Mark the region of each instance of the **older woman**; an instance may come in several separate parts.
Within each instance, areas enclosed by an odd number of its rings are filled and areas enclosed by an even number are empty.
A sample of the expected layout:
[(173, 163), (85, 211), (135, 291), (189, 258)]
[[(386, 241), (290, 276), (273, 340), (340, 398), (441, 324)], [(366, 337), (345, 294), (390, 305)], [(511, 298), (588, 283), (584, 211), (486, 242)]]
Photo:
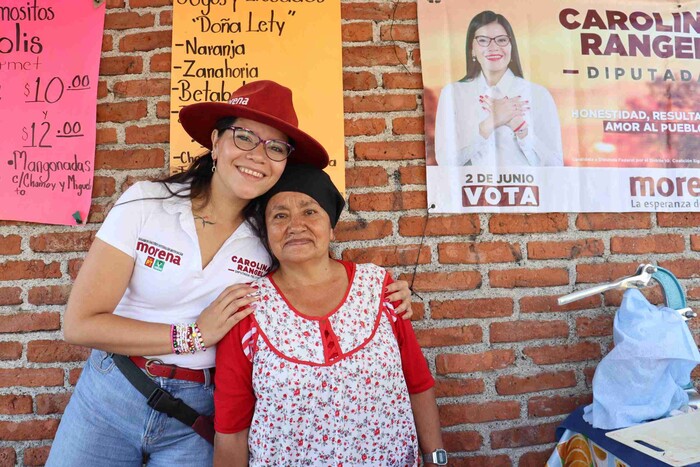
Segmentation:
[(382, 298), (384, 289), (392, 281), (385, 270), (375, 265), (359, 265), (329, 258), (328, 250), (334, 228), (344, 204), (343, 198), (323, 171), (307, 165), (289, 166), (278, 183), (261, 199), (261, 213), (265, 213), (261, 233), (280, 267), (254, 283), (260, 300), (255, 305), (254, 314), (247, 317), (220, 342), (217, 360), (215, 403), (215, 465), (417, 465), (419, 444), (427, 462), (443, 465), (447, 458), (442, 446), (437, 408), (432, 388), (434, 384), (409, 322), (397, 318), (391, 303)]
[(438, 165), (455, 166), (471, 165), (480, 166), (563, 166), (563, 157), (560, 126), (555, 101), (545, 88), (524, 79), (514, 32), (510, 24), (504, 16), (490, 11), (483, 11), (472, 19), (467, 30), (466, 43), (466, 75), (458, 82), (449, 84), (442, 89), (438, 104), (435, 133), (435, 148)]

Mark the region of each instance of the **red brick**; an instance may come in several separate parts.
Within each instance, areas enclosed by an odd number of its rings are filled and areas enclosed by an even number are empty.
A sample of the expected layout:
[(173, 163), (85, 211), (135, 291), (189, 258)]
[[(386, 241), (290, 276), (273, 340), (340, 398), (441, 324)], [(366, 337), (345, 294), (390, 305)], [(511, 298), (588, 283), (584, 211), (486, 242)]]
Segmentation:
[(341, 17), (345, 20), (353, 20), (357, 19), (370, 20), (388, 20), (393, 18), (394, 20), (413, 19), (417, 18), (417, 9), (415, 4), (405, 3), (394, 3), (396, 4), (384, 3), (367, 2), (365, 3), (341, 3)]
[(76, 278), (81, 265), (82, 265), (83, 259), (75, 259), (73, 260), (69, 260), (68, 265), (68, 272), (71, 278), (71, 279), (75, 280)]
[(423, 89), (422, 73), (412, 73), (394, 72), (392, 73), (385, 73), (382, 75), (383, 87), (386, 89)]
[(420, 67), (421, 65), (421, 57), (420, 50), (421, 49), (417, 48), (413, 50), (412, 49), (411, 56), (413, 62), (413, 65)]
[(682, 235), (666, 234), (661, 234), (657, 235), (647, 235), (640, 237), (613, 237), (610, 242), (610, 250), (612, 254), (637, 254), (660, 253), (677, 253), (685, 251), (685, 243)]
[(558, 312), (562, 312), (597, 308), (601, 306), (602, 302), (599, 295), (589, 297), (561, 306), (557, 304), (557, 298), (561, 295), (549, 296), (537, 295), (539, 296), (524, 297), (520, 299), (520, 313)]
[(360, 71), (356, 72), (343, 72), (343, 90), (353, 90), (357, 91), (375, 89), (378, 85), (376, 78), (372, 73), (365, 71)]
[(368, 211), (372, 212), (379, 211), (400, 211), (414, 209), (426, 209), (426, 193), (423, 191), (403, 191), (396, 193), (382, 193), (350, 194), (348, 203), (350, 211)]
[(38, 252), (50, 253), (61, 252), (87, 251), (92, 243), (96, 232), (92, 231), (84, 231), (82, 232), (48, 233), (35, 236), (30, 238), (30, 247), (33, 251)]
[(547, 213), (545, 214), (495, 214), (490, 217), (489, 222), (489, 229), (491, 233), (498, 234), (521, 233), (536, 233), (559, 232), (567, 230), (568, 226), (568, 218), (566, 214), (560, 213)]
[(58, 418), (48, 420), (10, 421), (0, 421), (0, 439), (8, 441), (17, 441), (34, 440), (51, 439), (55, 435), (59, 422)]
[(521, 269), (501, 270), (495, 270), (489, 271), (489, 280), (491, 287), (503, 287), (507, 288), (522, 287), (543, 287), (559, 285), (566, 285), (569, 281), (567, 269), (553, 268), (531, 269), (519, 268)]
[(384, 94), (380, 95), (344, 96), (344, 109), (346, 113), (367, 112), (384, 112), (410, 110), (415, 110), (417, 106), (416, 96), (412, 95), (398, 94)]
[(39, 260), (29, 260), (27, 261), (8, 261), (0, 263), (0, 279), (7, 281), (26, 279), (36, 279), (57, 278), (61, 277), (60, 264), (59, 262), (46, 263)]
[(147, 103), (141, 99), (140, 101), (130, 102), (116, 102), (97, 104), (97, 122), (124, 122), (141, 119), (147, 116)]
[(408, 58), (406, 50), (396, 45), (381, 46), (371, 45), (359, 46), (343, 47), (342, 52), (342, 62), (344, 67), (354, 67), (398, 65), (405, 64)]
[(374, 263), (386, 267), (419, 264), (425, 264), (430, 263), (431, 259), (430, 248), (426, 246), (421, 247), (419, 252), (419, 245), (396, 245), (392, 246), (381, 247), (350, 249), (343, 251), (342, 258), (347, 261), (352, 261), (358, 263)]
[(614, 315), (602, 315), (591, 318), (592, 317), (582, 317), (576, 318), (576, 332), (579, 337), (603, 337), (612, 335), (613, 323)]
[(108, 52), (113, 50), (113, 37), (109, 34), (104, 34), (102, 38), (102, 42), (101, 49), (102, 52)]
[(359, 142), (355, 144), (354, 150), (355, 160), (402, 160), (419, 159), (425, 157), (425, 147), (423, 141), (394, 141), (390, 142)]
[(384, 238), (391, 235), (392, 231), (392, 222), (385, 220), (377, 220), (368, 222), (362, 221), (342, 221), (338, 223), (334, 231), (337, 241), (344, 242), (355, 240), (371, 240)]
[(480, 325), (465, 325), (465, 326), (441, 328), (421, 329), (416, 329), (415, 333), (421, 347), (432, 347), (449, 346), (482, 343), (483, 333)]
[(108, 96), (109, 92), (106, 81), (101, 81), (98, 82), (97, 96), (97, 100), (102, 99)]
[(532, 417), (546, 417), (567, 414), (571, 412), (581, 405), (586, 405), (592, 402), (592, 394), (576, 394), (578, 395), (566, 396), (557, 395), (553, 396), (539, 396), (531, 398), (528, 402), (528, 414)]
[(67, 303), (68, 297), (71, 289), (71, 285), (57, 285), (55, 286), (41, 286), (30, 289), (28, 299), (29, 303), (36, 305), (63, 305)]
[(528, 255), (528, 259), (571, 259), (585, 257), (603, 256), (605, 250), (605, 246), (603, 241), (599, 239), (581, 239), (577, 240), (560, 242), (544, 241), (540, 241), (528, 242), (527, 247)]
[(504, 317), (511, 316), (513, 312), (513, 300), (510, 298), (482, 298), (480, 299), (434, 301), (430, 301), (431, 313), (431, 319), (451, 319), (474, 318), (485, 318)]
[(0, 236), (0, 254), (5, 255), (12, 255), (21, 253), (21, 243), (22, 237), (18, 235), (7, 235), (5, 236)]
[(592, 381), (596, 368), (597, 367), (592, 367), (588, 368), (584, 368), (584, 374), (586, 381), (586, 386), (588, 389), (592, 389)]
[[(33, 410), (31, 397), (26, 395), (9, 394), (5, 395), (0, 395), (0, 414), (7, 415), (30, 414)], [(5, 465), (1, 462), (0, 460), (0, 465)]]
[(29, 447), (25, 449), (23, 458), (25, 466), (42, 466), (46, 464), (50, 450), (50, 446), (41, 446), (36, 448)]
[(170, 95), (170, 91), (171, 83), (169, 78), (163, 79), (150, 78), (143, 80), (137, 80), (121, 81), (114, 84), (112, 89), (115, 96), (125, 97), (166, 96)]
[(392, 132), (394, 135), (411, 134), (420, 135), (424, 134), (424, 117), (399, 117), (392, 120)]
[(479, 264), (520, 261), (522, 257), (519, 244), (514, 244), (506, 242), (456, 242), (454, 243), (442, 243), (438, 245), (439, 261), (442, 264)]
[(423, 320), (425, 317), (425, 305), (420, 302), (412, 302), (411, 307), (413, 314), (411, 317), (411, 321), (414, 322)]
[(371, 22), (356, 22), (352, 23), (346, 23), (341, 25), (341, 34), (343, 42), (365, 42), (372, 41), (373, 37), (373, 28)]
[(170, 48), (171, 44), (172, 30), (165, 30), (163, 31), (152, 31), (136, 33), (124, 36), (119, 40), (119, 50), (122, 52), (149, 51), (164, 48)]
[(391, 41), (392, 43), (395, 41), (417, 43), (418, 41), (418, 29), (417, 25), (407, 24), (390, 24), (388, 25), (382, 25), (380, 29), (380, 39), (383, 41)]
[(51, 363), (52, 362), (65, 362), (84, 361), (87, 357), (90, 351), (88, 348), (76, 345), (69, 344), (63, 341), (47, 340), (30, 341), (27, 345), (27, 360), (33, 362)]
[(354, 119), (346, 119), (344, 122), (344, 132), (346, 137), (350, 136), (369, 135), (376, 135), (381, 133), (385, 130), (386, 126), (384, 119), (378, 118), (365, 119), (359, 118)]
[(545, 466), (551, 454), (551, 450), (546, 450), (542, 451), (530, 451), (525, 453), (519, 458), (518, 463), (518, 467), (540, 467)]
[(154, 26), (155, 22), (155, 16), (150, 13), (141, 15), (135, 12), (114, 12), (105, 14), (104, 27), (105, 30), (115, 30), (138, 29), (146, 28)]
[(621, 277), (633, 275), (640, 263), (601, 263), (599, 264), (578, 264), (576, 267), (576, 283), (589, 283), (608, 282), (619, 279)]
[(669, 270), (679, 279), (688, 279), (700, 277), (700, 260), (688, 259), (677, 259), (679, 260), (665, 261), (660, 261), (659, 266)]
[(507, 420), (519, 418), (520, 414), (520, 404), (516, 401), (500, 401), (496, 402), (446, 404), (439, 406), (440, 419), (442, 427), (451, 426), (468, 423), (480, 423), (497, 420)]
[[(22, 289), (18, 287), (0, 287), (0, 306), (13, 305), (17, 305), (23, 303), (23, 300), (21, 296)], [(11, 315), (9, 316), (3, 316), (3, 318), (0, 322), (0, 330), (3, 328), (4, 320), (7, 320)]]
[(7, 447), (3, 448), (0, 448), (0, 466), (7, 467), (11, 467), (16, 465), (16, 454), (13, 448)]
[[(458, 290), (462, 291), (477, 288), (481, 286), (481, 277), (480, 273), (473, 271), (459, 271), (455, 272), (447, 272), (443, 273), (437, 272), (431, 272), (419, 273), (415, 275), (415, 280), (413, 284), (413, 289), (418, 292), (432, 292), (439, 291)], [(408, 280), (413, 276), (408, 274), (403, 274), (399, 277), (403, 280)]]
[(0, 320), (0, 333), (16, 333), (49, 330), (55, 330), (60, 329), (60, 314), (56, 312), (52, 313), (47, 312), (43, 313), (36, 313), (22, 312), (3, 316)]
[(505, 342), (517, 342), (521, 341), (562, 337), (567, 337), (569, 333), (568, 324), (564, 321), (543, 321), (522, 320), (518, 321), (498, 322), (491, 323), (490, 328), (490, 343)]
[(577, 230), (590, 230), (594, 231), (609, 230), (644, 229), (651, 228), (651, 216), (647, 213), (582, 213), (577, 216), (576, 223)]
[(437, 374), (443, 375), (451, 373), (468, 373), (478, 371), (491, 371), (505, 368), (511, 365), (515, 362), (515, 354), (513, 350), (501, 349), (503, 350), (492, 350), (481, 353), (473, 354), (441, 354), (436, 357), (436, 364)]
[(106, 197), (114, 195), (115, 191), (115, 185), (116, 183), (114, 178), (110, 177), (96, 176), (94, 180), (92, 196), (95, 198), (100, 197)]
[(163, 119), (169, 119), (170, 115), (170, 105), (169, 101), (161, 101), (163, 102), (158, 102), (156, 106), (156, 114), (158, 118)]
[(656, 213), (657, 223), (660, 227), (696, 227), (700, 226), (700, 212), (677, 212), (673, 213)]
[(690, 238), (691, 245), (691, 249), (694, 251), (700, 251), (700, 235), (691, 235)]
[(100, 61), (100, 68), (99, 70), (100, 76), (111, 76), (129, 74), (138, 74), (143, 72), (143, 60), (140, 56), (135, 56), (121, 55), (123, 56), (102, 57)]
[(52, 394), (54, 393), (38, 394), (35, 398), (37, 405), (37, 409), (36, 413), (40, 415), (57, 414), (62, 414), (71, 396), (71, 393), (66, 392), (62, 393)]
[(449, 452), (472, 451), (477, 451), (483, 446), (483, 440), (482, 435), (475, 431), (450, 431), (452, 432), (442, 431), (442, 437), (445, 449)]
[(16, 360), (20, 358), (22, 354), (22, 344), (18, 342), (8, 342), (0, 342), (0, 360)]
[(599, 344), (591, 342), (580, 342), (575, 344), (550, 346), (530, 347), (524, 349), (523, 353), (532, 360), (535, 364), (539, 365), (590, 360), (599, 360), (601, 357), (601, 350)]
[(128, 5), (132, 8), (143, 8), (154, 7), (169, 6), (173, 3), (169, 0), (130, 0)]
[(153, 55), (150, 60), (150, 72), (170, 72), (171, 66), (171, 53), (167, 52), (162, 53), (158, 53)]
[(20, 386), (27, 387), (54, 386), (62, 386), (64, 382), (64, 373), (62, 369), (58, 368), (48, 368), (42, 369), (24, 368), (4, 369), (0, 368), (0, 387)]
[[(107, 144), (112, 144), (117, 142), (117, 134), (115, 128), (98, 128), (96, 131), (96, 145)], [(106, 178), (104, 177), (95, 177), (98, 178)], [(95, 190), (93, 187), (93, 193)]]
[(399, 234), (402, 236), (422, 236), (424, 232), (426, 236), (449, 235), (475, 235), (481, 232), (479, 217), (474, 214), (464, 214), (452, 216), (432, 216), (428, 219), (426, 228), (426, 218), (423, 216), (419, 217), (415, 216), (404, 216), (399, 219)]
[(82, 368), (75, 368), (70, 370), (69, 371), (69, 376), (68, 381), (69, 379), (69, 384), (74, 386), (76, 385), (80, 375), (82, 371)]
[(345, 177), (346, 187), (350, 188), (353, 187), (380, 186), (385, 186), (388, 182), (388, 175), (386, 171), (383, 167), (352, 167), (345, 170)]
[(491, 456), (458, 457), (450, 457), (449, 464), (452, 467), (482, 467), (486, 466), (491, 467), (511, 467), (512, 465), (510, 458), (506, 455), (495, 455)]
[(457, 397), (465, 395), (478, 394), (483, 393), (485, 389), (485, 385), (483, 379), (469, 379), (447, 378), (435, 378), (435, 393), (436, 397)]
[(498, 395), (514, 395), (541, 391), (549, 389), (557, 389), (570, 387), (574, 387), (577, 383), (574, 371), (561, 371), (563, 372), (543, 373), (525, 376), (505, 375), (497, 377), (495, 385)]
[(156, 148), (154, 149), (114, 150), (100, 150), (96, 151), (95, 160), (95, 169), (135, 169), (158, 168), (163, 167), (164, 161), (164, 149)]
[(403, 185), (414, 184), (421, 185), (425, 185), (426, 181), (426, 175), (425, 166), (414, 165), (412, 166), (405, 166), (399, 167), (399, 182)]
[(165, 10), (167, 11), (161, 11), (159, 15), (159, 25), (170, 25), (170, 27), (173, 23), (173, 11), (169, 11)]
[(125, 143), (130, 144), (165, 143), (169, 142), (169, 133), (170, 127), (166, 123), (161, 125), (152, 125), (143, 127), (131, 126), (127, 127), (125, 131)]
[(490, 436), (492, 449), (512, 448), (519, 447), (551, 443), (555, 441), (555, 431), (560, 422), (555, 422), (540, 425), (516, 427), (498, 431), (493, 431)]

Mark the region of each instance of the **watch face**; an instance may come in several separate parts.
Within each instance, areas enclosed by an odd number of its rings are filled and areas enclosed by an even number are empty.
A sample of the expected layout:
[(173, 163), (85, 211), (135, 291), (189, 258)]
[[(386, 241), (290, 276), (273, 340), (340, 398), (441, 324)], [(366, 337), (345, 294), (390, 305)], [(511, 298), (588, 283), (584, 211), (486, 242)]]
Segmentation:
[(446, 451), (442, 449), (439, 449), (435, 451), (436, 463), (439, 465), (446, 465), (447, 463), (447, 456)]

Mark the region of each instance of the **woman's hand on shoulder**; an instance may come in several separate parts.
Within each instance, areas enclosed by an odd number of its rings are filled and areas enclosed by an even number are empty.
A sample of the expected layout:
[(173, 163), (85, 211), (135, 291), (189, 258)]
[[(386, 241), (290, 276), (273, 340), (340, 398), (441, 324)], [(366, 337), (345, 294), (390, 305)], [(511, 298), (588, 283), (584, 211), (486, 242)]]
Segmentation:
[(401, 301), (401, 303), (395, 310), (396, 314), (402, 314), (402, 319), (410, 319), (413, 314), (411, 306), (411, 295), (412, 293), (407, 282), (402, 280), (397, 280), (387, 286), (385, 292), (385, 297), (388, 301), (393, 302)]
[(197, 321), (205, 346), (209, 347), (217, 343), (237, 324), (253, 312), (255, 308), (255, 304), (259, 299), (257, 292), (257, 288), (247, 284), (236, 284), (226, 288), (201, 314)]

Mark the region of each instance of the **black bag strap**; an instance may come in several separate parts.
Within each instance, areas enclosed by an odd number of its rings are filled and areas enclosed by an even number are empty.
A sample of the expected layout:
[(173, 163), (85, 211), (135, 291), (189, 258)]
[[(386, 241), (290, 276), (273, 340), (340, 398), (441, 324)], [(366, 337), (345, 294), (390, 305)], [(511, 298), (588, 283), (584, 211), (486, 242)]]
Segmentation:
[(163, 389), (149, 377), (127, 356), (116, 354), (111, 354), (116, 366), (133, 386), (146, 397), (148, 406), (178, 420), (188, 426), (192, 427), (196, 433), (213, 445), (215, 433), (212, 418), (200, 414), (185, 403), (180, 399), (173, 396), (167, 391)]

